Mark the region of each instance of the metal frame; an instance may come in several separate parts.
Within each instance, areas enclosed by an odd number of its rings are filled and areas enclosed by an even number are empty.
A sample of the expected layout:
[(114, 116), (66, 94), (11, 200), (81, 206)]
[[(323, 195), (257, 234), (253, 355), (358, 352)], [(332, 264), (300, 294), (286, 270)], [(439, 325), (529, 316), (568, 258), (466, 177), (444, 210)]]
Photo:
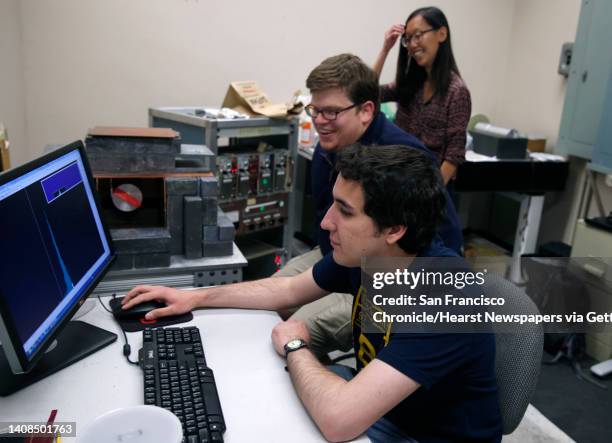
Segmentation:
[(132, 269), (127, 270), (109, 271), (93, 292), (93, 296), (116, 294), (124, 294), (137, 285), (144, 284), (160, 285), (181, 288), (210, 286), (233, 283), (242, 281), (242, 268), (247, 266), (247, 260), (234, 243), (233, 248), (233, 254), (229, 256), (210, 257), (190, 260), (181, 255), (171, 256), (171, 263), (169, 267)]
[(203, 107), (164, 107), (160, 108), (149, 108), (149, 127), (167, 126), (180, 131), (178, 125), (189, 132), (189, 138), (184, 142), (193, 143), (204, 143), (216, 156), (218, 152), (218, 139), (225, 137), (240, 138), (247, 137), (251, 138), (280, 135), (288, 136), (288, 149), (292, 164), (292, 185), (289, 191), (289, 216), (283, 230), (283, 248), (285, 252), (285, 257), (290, 257), (292, 249), (293, 233), (301, 229), (301, 217), (295, 217), (299, 210), (295, 193), (295, 184), (299, 175), (297, 158), (298, 136), (298, 121), (297, 117), (285, 119), (274, 119), (266, 117), (253, 117), (242, 119), (211, 119), (197, 116), (194, 111)]

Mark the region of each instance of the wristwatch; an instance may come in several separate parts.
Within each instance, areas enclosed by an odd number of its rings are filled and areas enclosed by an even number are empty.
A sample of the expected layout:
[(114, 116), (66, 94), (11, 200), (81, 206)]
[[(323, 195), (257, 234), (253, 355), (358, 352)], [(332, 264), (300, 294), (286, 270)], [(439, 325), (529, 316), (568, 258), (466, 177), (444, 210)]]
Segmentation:
[(284, 345), (285, 357), (286, 359), (289, 353), (308, 346), (306, 342), (300, 338), (296, 338), (291, 340)]

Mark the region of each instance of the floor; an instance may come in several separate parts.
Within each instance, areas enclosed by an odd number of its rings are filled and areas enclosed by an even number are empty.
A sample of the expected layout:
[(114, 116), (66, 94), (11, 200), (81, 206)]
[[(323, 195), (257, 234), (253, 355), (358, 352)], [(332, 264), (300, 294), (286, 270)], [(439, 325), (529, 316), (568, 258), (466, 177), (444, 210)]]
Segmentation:
[[(576, 377), (571, 367), (566, 360), (556, 365), (543, 365), (537, 387), (531, 403), (552, 422), (579, 443), (607, 443), (612, 442), (612, 375), (598, 381), (608, 388), (603, 389)], [(596, 361), (585, 358), (581, 363), (585, 375), (589, 374), (588, 368)], [(552, 360), (551, 354), (545, 354), (544, 360)]]
[(517, 428), (513, 433), (503, 437), (502, 443), (551, 443), (556, 442), (563, 443), (576, 441), (572, 439), (548, 419), (538, 410), (533, 405), (529, 405), (527, 410), (523, 419)]

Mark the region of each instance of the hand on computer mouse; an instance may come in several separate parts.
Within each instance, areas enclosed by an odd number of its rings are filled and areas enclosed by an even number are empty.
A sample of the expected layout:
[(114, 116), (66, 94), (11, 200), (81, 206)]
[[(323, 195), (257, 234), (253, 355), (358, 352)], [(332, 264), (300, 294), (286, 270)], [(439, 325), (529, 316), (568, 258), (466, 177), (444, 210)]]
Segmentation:
[(165, 303), (159, 302), (157, 300), (147, 301), (134, 305), (129, 309), (124, 309), (121, 303), (122, 303), (123, 297), (122, 297), (111, 300), (110, 306), (113, 314), (118, 320), (139, 320), (146, 317), (147, 313), (153, 310), (165, 307)]
[(157, 286), (139, 285), (128, 292), (122, 301), (122, 309), (128, 309), (140, 303), (155, 300), (165, 303), (165, 307), (153, 310), (147, 313), (145, 317), (148, 321), (162, 317), (183, 314), (192, 310), (195, 306), (195, 295), (189, 291), (183, 291), (169, 287)]

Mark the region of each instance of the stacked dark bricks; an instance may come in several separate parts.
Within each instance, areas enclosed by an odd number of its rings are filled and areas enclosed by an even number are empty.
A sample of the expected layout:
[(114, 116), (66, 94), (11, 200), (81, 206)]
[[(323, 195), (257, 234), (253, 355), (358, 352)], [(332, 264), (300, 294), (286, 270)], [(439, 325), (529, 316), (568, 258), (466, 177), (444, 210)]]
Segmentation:
[(108, 136), (91, 135), (86, 138), (87, 155), (94, 171), (124, 172), (163, 171), (170, 171), (175, 168), (175, 158), (180, 152), (180, 138)]
[(117, 258), (114, 265), (114, 269), (148, 268), (161, 267), (166, 267), (170, 265), (170, 234), (167, 229), (161, 228), (131, 228), (129, 229), (114, 229), (110, 232)]
[[(127, 229), (111, 229), (111, 236), (117, 257), (113, 269), (118, 271), (124, 269), (166, 267), (170, 265), (171, 255), (183, 255), (188, 259), (232, 255), (235, 232), (233, 222), (218, 208), (218, 182), (214, 174), (214, 155), (204, 147), (181, 145), (179, 134), (167, 129), (153, 128), (94, 128), (88, 136), (86, 142), (88, 158), (95, 176), (107, 179), (115, 176), (140, 178), (160, 173), (164, 180), (165, 195), (158, 195), (165, 200), (165, 227), (135, 227)], [(198, 167), (189, 168), (189, 158), (199, 159)]]

